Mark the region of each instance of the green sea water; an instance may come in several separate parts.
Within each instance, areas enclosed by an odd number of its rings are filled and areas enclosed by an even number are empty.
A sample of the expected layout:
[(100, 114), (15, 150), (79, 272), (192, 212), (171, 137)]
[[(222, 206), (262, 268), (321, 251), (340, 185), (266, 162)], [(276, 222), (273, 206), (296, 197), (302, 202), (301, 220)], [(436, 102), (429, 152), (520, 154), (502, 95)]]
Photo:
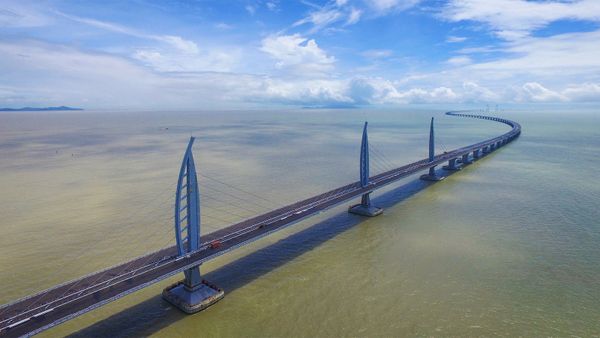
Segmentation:
[[(43, 333), (43, 337), (72, 335), (76, 337), (180, 337), (205, 336), (281, 337), (396, 336), (600, 336), (600, 182), (597, 177), (600, 160), (600, 112), (515, 110), (497, 114), (521, 123), (524, 131), (519, 139), (441, 182), (429, 185), (412, 176), (373, 194), (373, 202), (386, 210), (380, 217), (368, 219), (346, 213), (347, 203), (202, 265), (203, 275), (227, 291), (224, 299), (201, 314), (184, 315), (160, 298), (162, 289), (183, 276), (168, 279)], [(247, 112), (75, 112), (1, 113), (0, 123), (0, 304), (173, 244), (172, 201), (181, 158), (190, 135), (197, 137), (194, 149), (201, 191), (202, 233), (208, 233), (239, 220), (358, 180), (358, 161), (362, 123), (368, 119), (373, 173), (426, 158), (429, 117), (435, 116), (438, 153), (504, 133), (510, 128), (495, 122), (444, 116), (442, 111), (422, 109), (397, 111), (356, 109)]]

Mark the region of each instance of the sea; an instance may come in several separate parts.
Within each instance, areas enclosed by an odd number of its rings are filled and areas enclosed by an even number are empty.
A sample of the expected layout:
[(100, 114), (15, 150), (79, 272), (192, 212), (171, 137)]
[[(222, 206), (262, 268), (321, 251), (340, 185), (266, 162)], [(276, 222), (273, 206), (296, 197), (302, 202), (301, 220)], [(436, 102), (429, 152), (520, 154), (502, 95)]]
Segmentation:
[[(437, 171), (447, 179), (434, 183), (420, 181), (415, 174), (372, 194), (372, 202), (385, 210), (382, 215), (370, 219), (347, 213), (348, 206), (358, 201), (345, 203), (202, 265), (202, 276), (225, 290), (225, 298), (201, 313), (186, 316), (161, 298), (162, 289), (184, 277), (179, 274), (42, 333), (40, 337), (70, 336), (75, 337), (392, 337), (420, 336), (443, 337), (506, 336), (599, 337), (600, 329), (600, 110), (566, 107), (539, 110), (535, 106), (489, 112), (521, 123), (523, 132), (517, 140), (457, 172)], [(441, 153), (507, 132), (511, 128), (497, 122), (447, 116), (444, 109), (417, 107), (394, 109), (279, 109), (241, 111), (133, 111), (21, 112), (0, 113), (0, 300), (2, 304), (174, 244), (173, 200), (181, 159), (191, 136), (195, 136), (194, 155), (200, 188), (201, 230), (204, 235), (236, 222), (358, 180), (360, 144), (364, 121), (368, 121), (371, 175), (427, 157), (430, 117), (435, 119), (436, 152)]]

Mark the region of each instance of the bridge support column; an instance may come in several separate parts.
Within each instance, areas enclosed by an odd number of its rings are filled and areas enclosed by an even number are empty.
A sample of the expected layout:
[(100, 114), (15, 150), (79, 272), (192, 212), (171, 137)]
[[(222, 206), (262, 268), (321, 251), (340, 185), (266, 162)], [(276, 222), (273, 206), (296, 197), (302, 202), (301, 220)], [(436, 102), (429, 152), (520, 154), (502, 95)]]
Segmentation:
[[(429, 162), (433, 162), (435, 157), (435, 149), (434, 126), (434, 119), (432, 116), (430, 125), (429, 146), (429, 151), (428, 156)], [(429, 168), (428, 173), (420, 176), (420, 180), (431, 181), (439, 181), (444, 179), (444, 177), (441, 177), (435, 174), (435, 164)]]
[(469, 159), (469, 153), (462, 155), (462, 159), (461, 161), (463, 165), (470, 164), (472, 163), (472, 160)]
[[(199, 193), (196, 173), (192, 150), (194, 140), (192, 136), (189, 142), (180, 171), (177, 187), (175, 202), (175, 227), (178, 255), (182, 257), (200, 249), (200, 220)], [(200, 265), (195, 265), (184, 271), (185, 279), (164, 289), (162, 295), (165, 300), (186, 313), (193, 313), (198, 312), (217, 302), (224, 297), (224, 291), (201, 277), (200, 270)]]
[(456, 165), (456, 163), (457, 159), (455, 158), (448, 160), (448, 165), (441, 167), (445, 170), (452, 171), (461, 170), (461, 168)]
[[(366, 188), (370, 185), (369, 180), (369, 157), (368, 136), (367, 129), (368, 123), (365, 122), (362, 135), (360, 159), (360, 183), (362, 188)], [(370, 197), (371, 191), (368, 191), (362, 195), (360, 204), (350, 206), (348, 211), (351, 213), (363, 216), (372, 217), (379, 215), (383, 212), (383, 209), (375, 206), (371, 204)]]
[(489, 154), (490, 152), (490, 147), (488, 146), (486, 146), (482, 148), (482, 153), (485, 154)]
[(474, 150), (473, 151), (473, 155), (472, 155), (474, 160), (480, 158), (480, 149), (476, 149)]

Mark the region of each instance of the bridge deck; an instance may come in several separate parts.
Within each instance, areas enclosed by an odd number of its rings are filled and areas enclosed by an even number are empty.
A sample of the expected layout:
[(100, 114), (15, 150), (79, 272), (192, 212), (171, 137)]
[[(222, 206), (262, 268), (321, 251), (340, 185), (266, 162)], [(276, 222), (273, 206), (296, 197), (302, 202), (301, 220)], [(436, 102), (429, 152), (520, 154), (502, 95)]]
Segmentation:
[[(368, 191), (372, 191), (405, 177), (502, 140), (510, 141), (520, 134), (520, 125), (513, 121), (487, 116), (453, 113), (447, 113), (451, 115), (489, 119), (507, 124), (513, 128), (503, 135), (435, 156), (434, 160), (430, 162), (425, 159), (370, 177), (370, 186), (362, 188), (359, 181), (246, 220), (203, 236), (201, 249), (182, 257), (177, 257), (177, 250), (175, 246), (165, 248), (122, 264), (71, 281), (0, 307), (0, 335), (20, 336), (34, 334), (71, 319), (121, 297), (176, 274), (190, 267), (214, 258), (238, 247), (263, 237), (271, 233), (331, 207), (359, 196)], [(211, 247), (210, 243), (217, 240), (221, 243), (219, 247)]]

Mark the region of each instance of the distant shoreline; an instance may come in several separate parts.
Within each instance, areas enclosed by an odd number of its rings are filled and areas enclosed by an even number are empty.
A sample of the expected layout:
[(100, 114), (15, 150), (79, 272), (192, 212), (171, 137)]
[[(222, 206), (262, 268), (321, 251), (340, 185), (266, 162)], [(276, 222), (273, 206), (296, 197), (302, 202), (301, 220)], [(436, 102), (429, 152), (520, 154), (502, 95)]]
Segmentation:
[(83, 108), (79, 108), (64, 106), (61, 106), (57, 107), (41, 107), (37, 108), (33, 107), (13, 108), (0, 108), (0, 112), (17, 112), (24, 111), (22, 112), (31, 111), (79, 111), (84, 110)]

